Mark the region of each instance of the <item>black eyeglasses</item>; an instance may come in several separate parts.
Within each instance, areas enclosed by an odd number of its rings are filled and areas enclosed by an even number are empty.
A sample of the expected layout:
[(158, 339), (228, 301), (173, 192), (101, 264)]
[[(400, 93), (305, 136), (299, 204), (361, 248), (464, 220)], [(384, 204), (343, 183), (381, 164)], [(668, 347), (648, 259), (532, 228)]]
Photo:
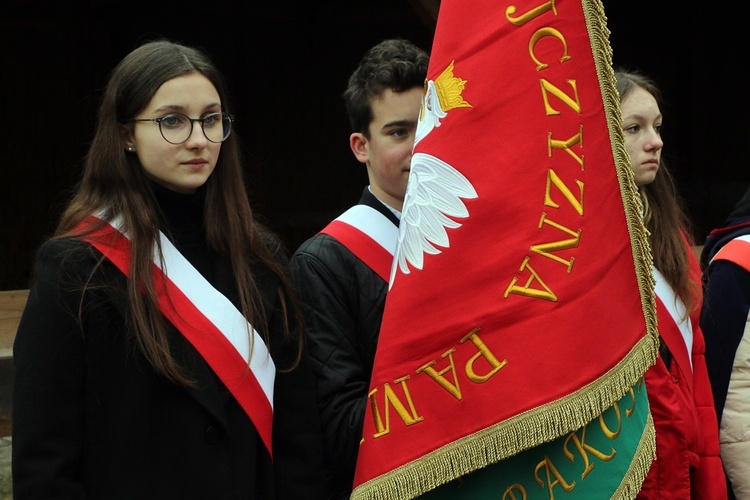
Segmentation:
[(220, 143), (227, 139), (231, 132), (234, 116), (227, 113), (218, 112), (209, 114), (202, 118), (191, 118), (183, 114), (177, 113), (170, 114), (157, 118), (132, 119), (133, 122), (145, 122), (147, 121), (156, 122), (159, 126), (160, 133), (167, 142), (177, 145), (186, 142), (192, 133), (194, 123), (199, 122), (206, 138), (211, 142), (216, 143)]

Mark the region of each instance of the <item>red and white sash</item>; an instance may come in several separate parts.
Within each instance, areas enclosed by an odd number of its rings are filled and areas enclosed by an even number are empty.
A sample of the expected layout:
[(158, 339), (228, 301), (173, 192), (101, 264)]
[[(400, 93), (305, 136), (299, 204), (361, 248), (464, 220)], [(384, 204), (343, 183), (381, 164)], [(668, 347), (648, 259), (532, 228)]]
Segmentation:
[(722, 247), (714, 256), (711, 260), (711, 262), (718, 260), (727, 260), (733, 262), (747, 270), (750, 271), (750, 235), (742, 235), (731, 240)]
[[(160, 232), (163, 262), (155, 250), (153, 271), (158, 303), (161, 312), (186, 338), (198, 351), (238, 401), (257, 429), (268, 451), (272, 452), (273, 395), (275, 376), (275, 365), (262, 338), (229, 300), (212, 286), (180, 253), (164, 234)], [(127, 235), (121, 231), (121, 221), (116, 219), (99, 229), (86, 235), (83, 239), (95, 247), (129, 278), (130, 241)], [(92, 216), (82, 224), (93, 225), (98, 221)], [(248, 333), (252, 332), (252, 346)]]
[(342, 244), (380, 276), (385, 282), (389, 281), (392, 264), (398, 237), (398, 227), (391, 222), (386, 216), (370, 206), (360, 204), (353, 206), (330, 223), (320, 232), (331, 236)]
[(653, 266), (655, 282), (655, 287), (658, 323), (658, 329), (673, 356), (682, 367), (689, 367), (692, 373), (692, 357), (693, 333), (692, 324), (683, 301), (677, 296), (662, 274)]

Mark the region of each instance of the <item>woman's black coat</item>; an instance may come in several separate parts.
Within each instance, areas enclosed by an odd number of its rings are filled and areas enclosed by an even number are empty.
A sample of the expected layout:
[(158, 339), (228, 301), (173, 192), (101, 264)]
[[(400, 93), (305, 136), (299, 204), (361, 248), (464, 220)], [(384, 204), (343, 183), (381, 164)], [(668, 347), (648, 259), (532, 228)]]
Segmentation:
[[(107, 260), (91, 275), (101, 255), (88, 244), (73, 240), (51, 240), (40, 247), (35, 280), (18, 331), (14, 347), (15, 380), (13, 410), (13, 488), (15, 498), (231, 499), (316, 498), (321, 476), (320, 437), (311, 375), (304, 355), (300, 366), (289, 374), (277, 373), (274, 396), (274, 460), (269, 456), (252, 422), (204, 360), (176, 329), (169, 325), (173, 355), (198, 383), (194, 388), (180, 386), (155, 373), (134, 342), (124, 296), (125, 277)], [(219, 291), (238, 304), (231, 265), (217, 258), (184, 227), (177, 230), (176, 246)], [(275, 302), (276, 278), (269, 272), (258, 268), (256, 275), (268, 300)], [(271, 351), (278, 369), (287, 362), (284, 350), (295, 349), (272, 340)], [(270, 325), (272, 338), (278, 339), (281, 316), (275, 313)]]

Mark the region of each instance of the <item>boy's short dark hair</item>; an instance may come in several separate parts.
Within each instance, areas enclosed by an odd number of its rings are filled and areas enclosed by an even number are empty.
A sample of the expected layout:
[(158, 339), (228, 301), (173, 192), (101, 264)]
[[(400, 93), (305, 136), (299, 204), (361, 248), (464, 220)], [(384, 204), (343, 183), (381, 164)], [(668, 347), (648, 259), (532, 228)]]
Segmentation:
[(353, 131), (362, 133), (369, 138), (369, 125), (373, 118), (372, 109), (370, 103), (372, 99), (383, 94), (387, 88), (395, 92), (401, 92), (416, 87), (423, 87), (427, 73), (429, 57), (427, 52), (407, 40), (397, 38), (384, 40), (367, 51), (349, 79), (347, 88), (343, 94), (351, 126)]

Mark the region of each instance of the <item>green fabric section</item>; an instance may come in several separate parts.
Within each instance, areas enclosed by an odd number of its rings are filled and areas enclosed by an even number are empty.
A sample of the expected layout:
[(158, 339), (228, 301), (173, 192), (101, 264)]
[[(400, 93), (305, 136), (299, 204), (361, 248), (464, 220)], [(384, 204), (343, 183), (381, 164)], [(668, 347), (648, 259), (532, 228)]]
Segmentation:
[(634, 498), (649, 468), (654, 455), (653, 428), (645, 387), (641, 381), (618, 401), (582, 429), (474, 472), (435, 489), (418, 498), (426, 500), (452, 500), (464, 498), (473, 500), (575, 498), (579, 499)]

